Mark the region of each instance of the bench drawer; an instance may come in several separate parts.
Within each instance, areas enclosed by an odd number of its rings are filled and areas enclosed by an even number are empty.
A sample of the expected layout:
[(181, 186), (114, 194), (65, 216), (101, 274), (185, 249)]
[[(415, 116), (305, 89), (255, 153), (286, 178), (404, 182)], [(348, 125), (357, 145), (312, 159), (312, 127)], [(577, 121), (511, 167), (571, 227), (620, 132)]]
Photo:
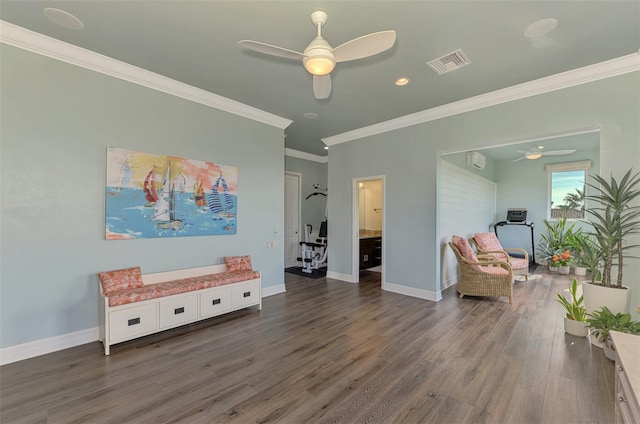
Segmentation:
[(197, 293), (184, 296), (180, 296), (176, 298), (171, 298), (159, 302), (160, 329), (171, 327), (190, 322), (195, 321), (198, 315), (197, 308), (198, 304), (197, 297)]
[(232, 304), (234, 308), (240, 308), (244, 306), (248, 306), (258, 304), (260, 299), (259, 287), (260, 281), (251, 281), (249, 282), (234, 284), (231, 289), (232, 289)]
[(155, 303), (146, 305), (133, 307), (121, 310), (110, 312), (109, 316), (110, 324), (110, 337), (111, 343), (116, 343), (155, 331), (158, 327), (157, 316), (157, 307)]
[(208, 317), (217, 315), (225, 312), (231, 310), (232, 306), (231, 295), (231, 287), (221, 287), (219, 288), (213, 288), (200, 294), (200, 318)]

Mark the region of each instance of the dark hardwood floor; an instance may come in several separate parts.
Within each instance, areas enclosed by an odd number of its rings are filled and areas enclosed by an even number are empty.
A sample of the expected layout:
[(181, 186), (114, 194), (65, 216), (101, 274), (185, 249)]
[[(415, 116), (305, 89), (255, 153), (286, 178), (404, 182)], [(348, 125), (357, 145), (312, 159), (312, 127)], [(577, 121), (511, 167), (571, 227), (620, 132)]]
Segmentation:
[(599, 349), (591, 347), (589, 341), (563, 333), (563, 308), (554, 301), (556, 293), (568, 286), (569, 279), (539, 271), (529, 282), (516, 282), (512, 306), (503, 298), (457, 298), (454, 287), (445, 291), (443, 301), (436, 303), (381, 291), (379, 273), (365, 272), (359, 285), (323, 278), (316, 280), (285, 273), (287, 293), (265, 298), (263, 310), (250, 309), (114, 346), (110, 357), (103, 356), (102, 345), (96, 342), (0, 367), (0, 416), (2, 423), (471, 423), (613, 423), (614, 366)]

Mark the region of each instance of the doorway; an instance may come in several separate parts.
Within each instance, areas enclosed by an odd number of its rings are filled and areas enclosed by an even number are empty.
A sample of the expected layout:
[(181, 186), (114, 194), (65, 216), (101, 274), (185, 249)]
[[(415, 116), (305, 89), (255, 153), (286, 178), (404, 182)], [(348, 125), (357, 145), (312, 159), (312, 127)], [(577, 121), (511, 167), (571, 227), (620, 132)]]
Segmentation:
[(298, 173), (285, 172), (285, 217), (284, 230), (285, 268), (294, 267), (298, 265), (297, 259), (299, 251), (301, 212), (301, 183), (302, 175)]
[(352, 227), (354, 231), (352, 250), (352, 272), (351, 281), (357, 284), (360, 280), (360, 272), (366, 270), (370, 272), (378, 272), (384, 290), (385, 272), (384, 264), (385, 250), (384, 244), (385, 236), (385, 176), (372, 176), (370, 177), (357, 178), (353, 180), (353, 214)]

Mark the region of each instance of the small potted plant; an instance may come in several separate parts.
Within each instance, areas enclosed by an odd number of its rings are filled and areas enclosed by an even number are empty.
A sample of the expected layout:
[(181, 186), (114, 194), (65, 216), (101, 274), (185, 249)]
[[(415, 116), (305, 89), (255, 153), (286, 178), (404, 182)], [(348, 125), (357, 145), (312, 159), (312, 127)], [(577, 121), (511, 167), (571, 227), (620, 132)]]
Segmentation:
[(557, 271), (557, 267), (553, 258), (554, 255), (559, 255), (570, 247), (570, 242), (575, 224), (573, 223), (567, 227), (567, 221), (565, 217), (553, 222), (547, 220), (543, 220), (546, 229), (546, 233), (541, 233), (539, 242), (537, 248), (547, 262), (550, 271)]
[(557, 253), (553, 255), (552, 259), (555, 265), (558, 269), (558, 273), (565, 275), (569, 274), (570, 270), (570, 265), (572, 262), (571, 253), (569, 249)]
[[(583, 234), (582, 237), (575, 239), (576, 250), (579, 252), (576, 256), (576, 261), (583, 265), (587, 270), (591, 272), (591, 277), (592, 281), (597, 281), (601, 279), (599, 272), (602, 255), (595, 242), (590, 236)], [(577, 271), (575, 275), (578, 275)]]
[[(605, 306), (598, 311), (588, 314), (587, 323), (591, 336), (597, 339), (604, 351), (606, 357), (615, 362), (616, 357), (615, 346), (613, 345), (610, 332), (615, 331), (636, 335), (640, 335), (640, 322), (631, 320), (631, 313), (613, 313)], [(593, 345), (600, 347), (597, 343)]]
[(557, 297), (556, 301), (564, 306), (566, 310), (566, 314), (564, 318), (564, 329), (566, 333), (578, 337), (586, 337), (588, 333), (588, 329), (586, 321), (586, 312), (583, 303), (583, 298), (580, 288), (578, 284), (577, 279), (573, 278), (572, 282), (568, 290), (564, 290), (570, 294), (570, 301), (562, 294), (557, 294)]

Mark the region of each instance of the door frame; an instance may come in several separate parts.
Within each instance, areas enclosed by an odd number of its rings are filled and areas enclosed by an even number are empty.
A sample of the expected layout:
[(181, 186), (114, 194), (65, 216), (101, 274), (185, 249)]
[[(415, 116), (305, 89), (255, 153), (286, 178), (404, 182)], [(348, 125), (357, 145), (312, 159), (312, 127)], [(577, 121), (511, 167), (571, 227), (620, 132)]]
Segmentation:
[(352, 261), (351, 283), (359, 283), (359, 246), (360, 242), (359, 231), (359, 183), (361, 182), (382, 180), (382, 207), (383, 211), (382, 226), (382, 268), (381, 279), (382, 289), (385, 289), (386, 280), (385, 276), (386, 272), (386, 220), (387, 216), (386, 209), (386, 202), (387, 192), (385, 175), (378, 175), (365, 177), (353, 178), (352, 183)]
[[(302, 220), (301, 216), (302, 212), (302, 189), (302, 174), (297, 172), (285, 171), (285, 196), (287, 195), (286, 186), (286, 176), (289, 175), (297, 177), (297, 195), (298, 199), (297, 204), (298, 225), (297, 232), (297, 238), (298, 246), (301, 239), (301, 224)], [(287, 260), (286, 253), (287, 246), (286, 243), (286, 234), (282, 234), (285, 240), (283, 248), (284, 252), (284, 259), (285, 265)], [(286, 223), (285, 221), (283, 227), (283, 232), (287, 233), (286, 232)], [(283, 220), (284, 222), (284, 215)]]

